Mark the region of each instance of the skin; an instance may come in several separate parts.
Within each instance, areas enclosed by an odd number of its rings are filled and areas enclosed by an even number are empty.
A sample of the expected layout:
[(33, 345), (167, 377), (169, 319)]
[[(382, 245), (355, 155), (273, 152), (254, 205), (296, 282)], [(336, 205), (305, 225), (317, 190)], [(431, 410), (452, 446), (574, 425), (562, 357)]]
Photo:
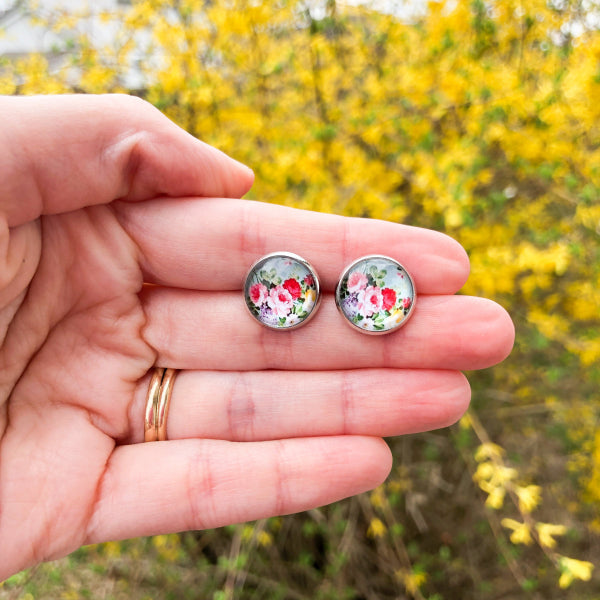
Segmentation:
[[(515, 332), (506, 311), (488, 300), (454, 295), (469, 275), (465, 250), (443, 234), (396, 224), (320, 214), (240, 200), (253, 183), (252, 171), (183, 132), (147, 103), (125, 96), (1, 98), (0, 162), (0, 580), (35, 563), (61, 557), (85, 544), (136, 536), (211, 527), (308, 509), (371, 489), (384, 481), (391, 467), (391, 455), (382, 437), (442, 427), (455, 422), (468, 406), (470, 391), (461, 370), (485, 368), (504, 359), (512, 347)], [(414, 316), (402, 330), (384, 337), (364, 336), (348, 327), (335, 309), (332, 293), (344, 265), (370, 252), (396, 256), (413, 275), (419, 295)], [(309, 325), (294, 332), (273, 332), (259, 326), (246, 312), (240, 289), (247, 269), (259, 256), (279, 249), (301, 254), (315, 266), (325, 290), (321, 308)], [(168, 423), (168, 442), (143, 443), (143, 417), (150, 372), (155, 365), (182, 369), (175, 383)]]

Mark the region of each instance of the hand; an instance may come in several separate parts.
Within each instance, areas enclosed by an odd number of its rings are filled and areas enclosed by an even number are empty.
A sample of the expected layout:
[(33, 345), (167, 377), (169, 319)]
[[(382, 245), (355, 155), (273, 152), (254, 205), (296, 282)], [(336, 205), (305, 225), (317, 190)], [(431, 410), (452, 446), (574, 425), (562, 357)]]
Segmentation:
[[(251, 171), (183, 132), (145, 102), (122, 96), (88, 97), (0, 98), (0, 397), (0, 579), (37, 562), (63, 556), (83, 544), (181, 530), (205, 528), (307, 509), (370, 489), (386, 479), (392, 460), (382, 437), (441, 427), (456, 421), (469, 403), (469, 386), (459, 370), (484, 368), (504, 358), (512, 346), (514, 331), (506, 312), (488, 300), (453, 295), (468, 277), (468, 261), (460, 245), (439, 233), (395, 224), (312, 213), (237, 199), (253, 184)], [(400, 332), (375, 338), (352, 331), (338, 314), (331, 294), (341, 270), (356, 257), (381, 252), (398, 258), (414, 277), (419, 296), (414, 317)], [(325, 296), (317, 315), (307, 326), (293, 332), (273, 332), (260, 327), (246, 312), (240, 289), (248, 266), (263, 254), (281, 249), (305, 256), (321, 275)], [(141, 443), (149, 373), (155, 365), (180, 369), (171, 401), (167, 442)]]

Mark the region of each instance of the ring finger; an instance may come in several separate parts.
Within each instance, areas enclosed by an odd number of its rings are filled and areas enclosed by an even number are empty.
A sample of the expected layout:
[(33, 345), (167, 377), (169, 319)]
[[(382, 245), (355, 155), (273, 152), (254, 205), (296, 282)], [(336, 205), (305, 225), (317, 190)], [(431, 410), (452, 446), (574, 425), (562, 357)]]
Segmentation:
[[(391, 436), (444, 427), (456, 421), (467, 407), (471, 391), (465, 377), (457, 371), (376, 369), (325, 372), (285, 372), (281, 371), (237, 372), (185, 371), (179, 373), (174, 386), (167, 422), (167, 439), (197, 438), (247, 442), (290, 438), (349, 434), (373, 436)], [(125, 443), (137, 443), (143, 440), (143, 424), (149, 378), (144, 378), (137, 388), (130, 415), (131, 431)]]

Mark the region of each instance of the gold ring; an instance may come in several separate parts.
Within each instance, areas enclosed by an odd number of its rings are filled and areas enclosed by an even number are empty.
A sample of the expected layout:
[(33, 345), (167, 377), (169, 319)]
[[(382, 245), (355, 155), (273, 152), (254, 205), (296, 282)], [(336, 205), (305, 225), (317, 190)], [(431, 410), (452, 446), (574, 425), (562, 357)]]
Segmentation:
[(144, 442), (159, 441), (163, 441), (167, 439), (167, 416), (175, 378), (177, 370), (173, 369), (155, 368), (150, 383), (147, 397), (144, 421)]
[(175, 378), (177, 371), (174, 369), (166, 369), (161, 383), (156, 414), (156, 426), (158, 441), (165, 441), (167, 438), (167, 416)]

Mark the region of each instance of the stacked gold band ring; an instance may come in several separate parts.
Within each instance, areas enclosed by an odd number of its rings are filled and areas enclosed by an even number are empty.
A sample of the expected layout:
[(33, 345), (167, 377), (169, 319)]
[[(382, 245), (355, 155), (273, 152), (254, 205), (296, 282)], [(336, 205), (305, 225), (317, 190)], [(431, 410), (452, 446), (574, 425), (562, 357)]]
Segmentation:
[(175, 378), (178, 371), (174, 369), (156, 368), (150, 382), (147, 398), (144, 422), (144, 442), (157, 441), (163, 441), (167, 439), (167, 416)]

